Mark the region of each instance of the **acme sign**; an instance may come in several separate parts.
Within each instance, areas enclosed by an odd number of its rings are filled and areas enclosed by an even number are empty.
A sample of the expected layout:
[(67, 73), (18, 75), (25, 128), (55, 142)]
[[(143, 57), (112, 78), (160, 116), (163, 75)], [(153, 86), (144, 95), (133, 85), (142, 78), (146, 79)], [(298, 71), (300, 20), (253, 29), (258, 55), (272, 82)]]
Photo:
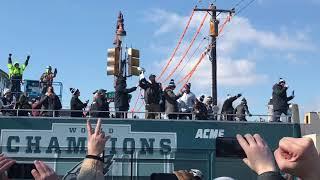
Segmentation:
[[(1, 142), (2, 152), (9, 155), (11, 157), (58, 157), (83, 157), (86, 152), (87, 138), (87, 133), (85, 124), (65, 123), (52, 123), (52, 130), (34, 130), (12, 129), (1, 129)], [(131, 125), (115, 124), (103, 124), (102, 127), (103, 131), (112, 136), (106, 145), (106, 153), (115, 154), (119, 153), (124, 154), (130, 154), (137, 151), (141, 154), (151, 154), (155, 151), (165, 154), (170, 153), (172, 150), (177, 148), (176, 133), (168, 132), (131, 132)]]
[(218, 137), (224, 137), (224, 131), (225, 133), (224, 129), (198, 129), (195, 136), (196, 139), (216, 139)]

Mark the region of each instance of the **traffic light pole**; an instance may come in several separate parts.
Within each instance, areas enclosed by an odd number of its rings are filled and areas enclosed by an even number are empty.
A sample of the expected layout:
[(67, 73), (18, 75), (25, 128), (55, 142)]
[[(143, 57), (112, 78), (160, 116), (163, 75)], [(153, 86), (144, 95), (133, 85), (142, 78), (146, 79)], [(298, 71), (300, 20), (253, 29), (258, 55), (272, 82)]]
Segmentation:
[[(209, 60), (211, 61), (212, 73), (212, 91), (213, 105), (217, 105), (217, 51), (216, 46), (217, 48), (217, 41), (216, 43), (217, 37), (216, 35), (210, 35), (211, 37), (211, 44), (210, 55)], [(235, 13), (235, 10), (233, 9), (229, 10), (217, 9), (212, 3), (211, 6), (209, 9), (199, 9), (197, 8), (193, 10), (196, 11), (203, 11), (211, 13), (211, 20), (213, 23), (217, 22), (217, 12), (222, 13)]]

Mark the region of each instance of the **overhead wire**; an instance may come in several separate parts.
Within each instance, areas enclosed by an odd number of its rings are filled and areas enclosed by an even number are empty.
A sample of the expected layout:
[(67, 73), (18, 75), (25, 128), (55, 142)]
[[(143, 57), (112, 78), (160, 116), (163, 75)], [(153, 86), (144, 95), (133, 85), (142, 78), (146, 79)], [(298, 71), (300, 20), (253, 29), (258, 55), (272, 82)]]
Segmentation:
[(162, 83), (164, 83), (171, 78), (171, 77), (175, 72), (181, 64), (182, 62), (185, 58), (189, 52), (191, 48), (198, 36), (208, 16), (208, 12), (207, 14), (206, 12), (202, 20), (200, 25), (197, 30), (197, 31), (189, 45), (187, 49), (184, 53), (182, 57), (179, 61), (178, 63), (165, 79), (164, 79)]
[(166, 64), (162, 70), (160, 74), (157, 78), (157, 80), (160, 80), (163, 75), (171, 63), (178, 50), (179, 49), (183, 39), (184, 39), (186, 33), (190, 25), (190, 24), (195, 12), (194, 9), (193, 9), (186, 26), (180, 38), (179, 39), (178, 43), (169, 59)]

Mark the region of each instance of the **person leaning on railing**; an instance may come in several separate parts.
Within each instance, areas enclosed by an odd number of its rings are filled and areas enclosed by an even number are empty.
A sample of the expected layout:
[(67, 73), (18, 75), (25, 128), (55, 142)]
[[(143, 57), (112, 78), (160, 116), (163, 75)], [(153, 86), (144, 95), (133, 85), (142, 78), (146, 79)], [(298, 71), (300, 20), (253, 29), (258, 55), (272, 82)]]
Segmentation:
[(11, 81), (11, 89), (12, 93), (16, 94), (17, 93), (19, 94), (21, 91), (21, 84), (23, 76), (23, 74), (28, 64), (30, 58), (29, 54), (24, 64), (20, 66), (18, 62), (12, 63), (12, 54), (9, 54), (8, 60), (8, 64), (7, 64), (9, 71), (9, 77)]
[(29, 112), (31, 115), (31, 111), (29, 111), (33, 108), (32, 107), (29, 103), (26, 95), (24, 94), (25, 93), (21, 94), (19, 99), (16, 104), (15, 109), (17, 110), (18, 116), (29, 116)]
[(87, 107), (89, 100), (88, 100), (84, 103), (79, 99), (80, 93), (79, 89), (71, 88), (70, 87), (70, 91), (72, 94), (73, 95), (70, 102), (71, 112), (71, 117), (83, 117), (84, 115), (82, 110)]
[(59, 115), (59, 110), (61, 110), (62, 106), (61, 102), (59, 98), (54, 92), (54, 91), (53, 87), (48, 87), (48, 89), (46, 93), (42, 98), (38, 104), (42, 106), (41, 110), (42, 108), (41, 116), (52, 117), (58, 117)]
[(15, 115), (15, 111), (13, 110), (15, 106), (16, 102), (16, 100), (15, 95), (14, 97), (10, 89), (5, 88), (3, 93), (4, 95), (5, 96), (1, 97), (1, 105), (2, 105), (1, 109), (2, 115), (7, 116), (13, 116)]

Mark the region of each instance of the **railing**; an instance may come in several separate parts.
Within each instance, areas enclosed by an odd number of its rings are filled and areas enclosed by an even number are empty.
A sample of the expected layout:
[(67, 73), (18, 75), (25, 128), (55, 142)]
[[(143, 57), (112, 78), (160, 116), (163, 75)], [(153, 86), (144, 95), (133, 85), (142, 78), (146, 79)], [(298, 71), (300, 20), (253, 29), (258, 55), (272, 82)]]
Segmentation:
[[(2, 109), (2, 116), (29, 117), (49, 117), (56, 118), (61, 117), (84, 118), (88, 118), (92, 117), (96, 118), (100, 117), (101, 118), (129, 119), (148, 119), (144, 118), (149, 114), (153, 114), (156, 118), (151, 119), (159, 119), (182, 120), (205, 120), (234, 122), (235, 121), (242, 121), (236, 117), (236, 114), (208, 114), (205, 118), (201, 119), (194, 113), (190, 113), (174, 112), (169, 114), (172, 115), (176, 118), (170, 118), (169, 119), (170, 115), (163, 112), (142, 112), (120, 111), (114, 111), (116, 110), (108, 111), (102, 111), (80, 110), (71, 110), (67, 109), (57, 110), (30, 109), (29, 109)], [(251, 122), (271, 122), (272, 118), (276, 118), (272, 115), (265, 115), (258, 114), (254, 115), (243, 115), (242, 118), (247, 120)], [(291, 122), (291, 114), (286, 116), (282, 116), (278, 117), (281, 122)], [(71, 113), (77, 113), (81, 114), (81, 117), (75, 117), (71, 116)], [(32, 116), (33, 113), (40, 113), (36, 116)], [(98, 114), (103, 114), (102, 116)], [(230, 119), (227, 117), (231, 117)]]
[[(26, 80), (28, 79), (22, 80), (17, 79), (13, 79), (9, 82), (14, 81), (20, 81), (23, 88), (22, 92), (24, 92), (29, 96), (33, 98), (37, 97), (42, 95), (42, 89), (44, 86), (45, 82), (42, 82), (38, 80)], [(62, 82), (52, 82), (52, 87), (54, 87), (56, 95), (62, 100), (63, 86)], [(15, 91), (11, 92), (15, 95), (17, 95), (21, 94), (21, 92)], [(12, 85), (11, 83), (10, 85)]]

